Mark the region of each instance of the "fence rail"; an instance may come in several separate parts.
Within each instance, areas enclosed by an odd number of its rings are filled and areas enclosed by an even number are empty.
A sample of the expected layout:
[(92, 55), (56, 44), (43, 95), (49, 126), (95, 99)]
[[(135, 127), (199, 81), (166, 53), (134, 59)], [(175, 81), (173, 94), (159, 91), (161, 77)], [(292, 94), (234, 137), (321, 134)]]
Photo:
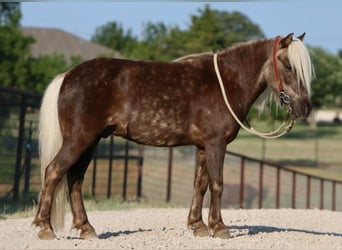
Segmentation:
[(241, 161), (240, 166), (241, 170), (240, 187), (240, 198), (239, 205), (240, 203), (240, 208), (244, 208), (244, 176), (245, 162), (246, 160), (260, 164), (259, 165), (259, 186), (258, 205), (258, 209), (263, 207), (263, 174), (264, 167), (270, 167), (276, 169), (276, 194), (275, 207), (280, 209), (281, 183), (281, 173), (286, 172), (291, 173), (292, 177), (291, 192), (291, 207), (296, 208), (296, 193), (297, 176), (303, 176), (307, 178), (306, 185), (306, 207), (307, 209), (311, 208), (310, 204), (311, 192), (311, 180), (318, 180), (320, 184), (319, 189), (319, 208), (324, 210), (324, 187), (326, 183), (330, 183), (332, 185), (331, 200), (331, 210), (336, 211), (336, 204), (337, 196), (336, 192), (338, 184), (342, 189), (342, 181), (332, 179), (328, 178), (319, 177), (314, 175), (303, 173), (283, 166), (272, 162), (264, 161), (245, 156), (241, 154), (236, 153), (227, 151), (226, 154), (235, 156), (240, 158)]

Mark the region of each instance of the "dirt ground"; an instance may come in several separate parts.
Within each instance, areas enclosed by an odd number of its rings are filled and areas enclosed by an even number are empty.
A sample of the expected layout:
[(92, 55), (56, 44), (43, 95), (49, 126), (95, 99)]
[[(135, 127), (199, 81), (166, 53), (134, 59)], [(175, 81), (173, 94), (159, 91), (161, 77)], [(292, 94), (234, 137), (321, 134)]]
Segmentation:
[[(32, 217), (25, 218), (0, 220), (0, 249), (342, 249), (342, 213), (315, 209), (311, 210), (273, 209), (249, 210), (223, 210), (222, 215), (225, 222), (230, 228), (232, 238), (225, 240), (208, 237), (194, 237), (191, 230), (187, 229), (186, 224), (188, 209), (178, 208), (146, 208), (142, 209), (130, 209), (95, 212), (88, 212), (88, 218), (97, 231), (99, 239), (91, 240), (82, 240), (78, 238), (77, 232), (66, 230), (59, 235), (59, 239), (48, 241), (39, 240), (36, 235), (37, 229), (31, 226)], [(71, 218), (69, 213), (66, 219), (66, 227), (70, 228)], [(204, 210), (203, 216), (206, 220), (208, 210)]]

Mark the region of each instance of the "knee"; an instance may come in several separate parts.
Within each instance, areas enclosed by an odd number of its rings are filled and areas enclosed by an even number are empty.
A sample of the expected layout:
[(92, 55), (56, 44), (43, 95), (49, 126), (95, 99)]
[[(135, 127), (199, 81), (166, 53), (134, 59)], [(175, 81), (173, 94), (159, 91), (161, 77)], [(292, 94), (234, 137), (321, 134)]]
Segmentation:
[(214, 182), (211, 186), (211, 191), (216, 194), (222, 195), (223, 189), (223, 183), (221, 182)]

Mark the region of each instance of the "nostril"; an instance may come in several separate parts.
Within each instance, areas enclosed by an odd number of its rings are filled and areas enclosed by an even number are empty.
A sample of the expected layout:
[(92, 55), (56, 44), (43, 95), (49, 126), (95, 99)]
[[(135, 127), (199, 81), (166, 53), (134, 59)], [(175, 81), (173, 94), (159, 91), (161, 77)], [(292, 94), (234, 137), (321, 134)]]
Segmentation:
[(309, 116), (309, 115), (311, 111), (312, 107), (311, 103), (307, 103), (306, 105), (303, 105), (303, 113), (306, 117)]

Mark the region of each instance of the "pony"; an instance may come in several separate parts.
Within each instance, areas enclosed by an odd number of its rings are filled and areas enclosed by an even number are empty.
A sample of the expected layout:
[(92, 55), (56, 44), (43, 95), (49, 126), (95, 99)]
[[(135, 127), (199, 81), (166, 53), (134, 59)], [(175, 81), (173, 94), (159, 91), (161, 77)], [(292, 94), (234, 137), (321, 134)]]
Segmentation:
[[(310, 86), (314, 71), (309, 53), (303, 42), (304, 34), (296, 38), (292, 33), (285, 36), (251, 41), (237, 44), (216, 53), (204, 53), (187, 56), (171, 62), (143, 61), (109, 58), (97, 58), (82, 63), (65, 73), (56, 76), (45, 91), (40, 111), (39, 135), (42, 181), (38, 208), (33, 223), (39, 228), (38, 235), (40, 239), (54, 239), (64, 220), (65, 197), (69, 196), (73, 219), (72, 228), (79, 231), (81, 240), (96, 237), (96, 233), (87, 216), (82, 199), (82, 182), (88, 165), (99, 140), (113, 134), (144, 145), (170, 147), (182, 145), (195, 145), (197, 149), (193, 197), (186, 225), (193, 230), (194, 236), (209, 236), (223, 238), (230, 238), (229, 229), (224, 223), (221, 214), (221, 198), (223, 190), (223, 163), (227, 145), (234, 140), (251, 107), (258, 97), (267, 90), (271, 91), (287, 109), (292, 120), (308, 117), (312, 107), (310, 93)], [(208, 187), (210, 191), (209, 214), (207, 224), (202, 219), (203, 199)]]

